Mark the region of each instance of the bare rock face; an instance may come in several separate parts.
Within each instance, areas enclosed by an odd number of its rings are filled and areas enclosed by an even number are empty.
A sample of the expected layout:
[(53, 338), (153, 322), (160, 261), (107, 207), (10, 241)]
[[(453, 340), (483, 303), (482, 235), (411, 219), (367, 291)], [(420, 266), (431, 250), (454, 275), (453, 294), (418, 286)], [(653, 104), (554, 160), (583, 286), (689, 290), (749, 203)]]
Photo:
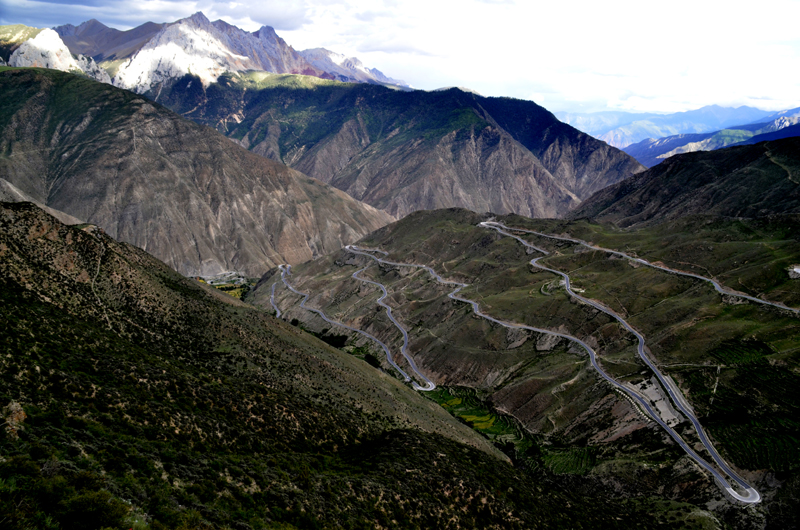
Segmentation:
[(478, 212), (513, 213), (531, 217), (561, 217), (594, 192), (645, 169), (631, 157), (557, 120), (551, 113), (532, 102), (505, 98), (487, 98), (458, 89), (404, 92), (363, 84), (345, 85), (299, 79), (274, 79), (264, 88), (242, 87), (234, 80), (207, 91), (190, 93), (188, 84), (200, 85), (188, 78), (161, 99), (172, 109), (202, 123), (211, 124), (256, 153), (275, 159), (342, 190), (356, 198), (400, 218), (416, 210), (461, 207)]
[(200, 12), (189, 17), (165, 26), (120, 67), (114, 79), (115, 85), (141, 94), (156, 90), (155, 98), (159, 87), (191, 73), (198, 76), (205, 86), (215, 82), (222, 73), (260, 70), (268, 72), (295, 73), (325, 77), (324, 72), (313, 67), (270, 28), (265, 26), (252, 34), (219, 20), (212, 23)]
[(94, 59), (79, 55), (75, 59), (67, 47), (55, 31), (50, 29), (44, 29), (33, 38), (24, 42), (12, 53), (8, 65), (16, 67), (36, 67), (53, 69), (62, 71), (83, 73), (99, 82), (112, 83), (109, 75), (95, 63)]
[(377, 69), (365, 67), (357, 57), (347, 57), (341, 54), (322, 48), (314, 48), (299, 52), (310, 64), (319, 70), (333, 74), (336, 80), (344, 82), (356, 82), (386, 84), (408, 87), (409, 85), (403, 81), (389, 78)]
[(298, 263), (337, 249), (392, 221), (391, 217), (305, 175), (242, 149), (212, 130), (197, 125), (131, 93), (63, 73), (16, 70), (0, 73), (0, 95), (13, 103), (0, 126), (0, 147), (9, 155), (0, 160), (0, 177), (38, 202), (103, 228), (110, 236), (143, 248), (185, 275), (211, 275), (233, 269), (255, 276), (280, 263)]

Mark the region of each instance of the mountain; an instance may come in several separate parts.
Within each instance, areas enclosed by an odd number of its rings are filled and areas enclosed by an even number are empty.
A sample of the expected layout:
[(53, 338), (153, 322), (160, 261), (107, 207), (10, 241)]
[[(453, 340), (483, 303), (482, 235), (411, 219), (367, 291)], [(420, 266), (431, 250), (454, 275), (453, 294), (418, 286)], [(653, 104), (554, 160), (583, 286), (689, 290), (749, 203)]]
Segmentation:
[(503, 98), (487, 98), (458, 89), (431, 92), (417, 91), (407, 92), (374, 85), (340, 83), (299, 76), (281, 76), (255, 73), (238, 76), (223, 76), (217, 84), (206, 87), (195, 77), (187, 76), (159, 95), (158, 101), (186, 117), (215, 128), (256, 153), (277, 160), (344, 191), (356, 198), (399, 218), (415, 210), (459, 206), (477, 211), (514, 212), (535, 217), (561, 216), (593, 192), (644, 169), (629, 156), (557, 120), (553, 115), (533, 102)]
[(149, 22), (127, 31), (122, 31), (108, 27), (95, 19), (91, 19), (77, 26), (69, 24), (54, 28), (64, 42), (73, 53), (90, 56), (96, 61), (101, 63), (112, 75), (116, 75), (116, 69), (125, 59), (129, 58), (163, 29), (167, 25)]
[(605, 133), (620, 126), (636, 121), (640, 121), (660, 116), (658, 113), (636, 113), (620, 111), (604, 111), (591, 113), (563, 112), (554, 113), (558, 119), (582, 131), (595, 137), (599, 137)]
[(20, 24), (12, 25), (0, 26), (0, 58), (6, 64), (14, 51), (22, 44), (28, 40), (38, 35), (43, 29), (29, 27)]
[(747, 146), (731, 147), (709, 152), (697, 152), (673, 156), (645, 172), (611, 186), (591, 196), (568, 216), (575, 219), (585, 217), (623, 227), (653, 224), (694, 214), (704, 214), (731, 217), (757, 217), (776, 214), (800, 213), (800, 136)]
[(111, 83), (109, 75), (95, 63), (92, 58), (81, 55), (74, 57), (55, 31), (50, 29), (38, 30), (31, 28), (12, 26), (2, 26), (0, 30), (0, 37), (11, 52), (7, 62), (8, 66), (17, 67), (34, 67), (54, 69), (62, 71), (84, 74), (100, 82)]
[(323, 48), (314, 48), (299, 52), (311, 65), (326, 73), (333, 74), (335, 80), (343, 82), (355, 82), (385, 84), (410, 88), (405, 82), (387, 77), (377, 69), (367, 68), (355, 57), (348, 57)]
[(545, 472), (514, 469), (503, 454), (437, 404), (372, 366), (252, 307), (179, 274), (141, 250), (114, 240), (93, 226), (67, 227), (29, 203), (0, 204), (0, 343), (7, 354), (0, 357), (3, 431), (0, 455), (0, 514), (5, 528), (52, 528), (95, 530), (103, 528), (364, 528), (387, 527), (463, 528), (628, 527), (635, 523), (654, 529), (659, 523), (645, 505), (632, 507), (610, 498), (598, 506), (594, 495), (577, 494)]
[[(291, 268), (290, 285), (310, 296), (306, 304), (349, 326), (366, 331), (385, 343), (402, 369), (409, 370), (400, 349), (414, 360), (415, 368), (438, 385), (428, 395), (491, 439), (503, 444), (519, 466), (549, 469), (575, 492), (598, 496), (598, 506), (605, 492), (636, 506), (636, 500), (651, 503), (650, 515), (659, 514), (675, 501), (669, 527), (712, 526), (734, 528), (796, 528), (799, 514), (793, 508), (800, 493), (800, 452), (794, 443), (800, 431), (796, 418), (800, 401), (800, 322), (795, 313), (717, 293), (707, 282), (661, 271), (601, 250), (522, 232), (511, 232), (550, 254), (539, 252), (479, 224), (490, 218), (507, 226), (586, 241), (673, 268), (715, 278), (725, 286), (761, 299), (800, 307), (800, 284), (788, 272), (800, 260), (800, 214), (756, 219), (722, 219), (709, 215), (692, 215), (654, 227), (622, 229), (581, 220), (539, 219), (476, 213), (457, 208), (415, 212), (366, 236), (357, 245), (367, 253), (345, 249)], [(636, 350), (636, 338), (600, 307), (612, 310), (642, 335), (647, 358), (675, 383), (674, 393), (684, 396), (724, 460), (762, 494), (762, 502), (744, 509), (724, 496), (709, 473), (701, 471), (657, 423), (649, 421), (599, 374), (600, 370), (631, 388), (647, 389), (648, 397), (687, 442), (707, 458), (688, 419), (666, 406), (668, 398)], [(302, 298), (286, 288), (278, 271), (268, 271), (246, 299), (267, 309), (279, 308), (281, 318), (322, 334), (332, 325), (300, 305)], [(370, 343), (353, 351), (393, 372), (380, 347)], [(530, 261), (570, 275), (570, 288), (592, 302), (586, 303), (567, 293), (561, 277), (532, 265)], [(597, 364), (591, 364), (584, 348), (565, 338), (571, 334), (597, 351)], [(457, 285), (437, 282), (422, 266), (429, 266), (446, 281), (468, 284), (450, 297)], [(391, 309), (392, 321), (377, 304), (380, 296)], [(535, 327), (526, 329), (504, 327), (503, 322)], [(484, 319), (464, 299), (477, 302)], [(334, 328), (347, 337), (358, 336), (344, 328)], [(683, 518), (688, 511), (699, 519)]]
[[(608, 113), (568, 114), (571, 123), (585, 132), (590, 131), (577, 126), (580, 122), (596, 132), (590, 134), (618, 148), (623, 148), (650, 138), (660, 138), (682, 134), (694, 134), (716, 131), (740, 124), (745, 124), (768, 120), (769, 112), (746, 106), (734, 108), (711, 105), (690, 111), (659, 115), (642, 115), (634, 113)], [(601, 124), (615, 122), (616, 126), (606, 129)]]
[(366, 68), (357, 58), (347, 58), (334, 52), (320, 48), (297, 52), (275, 33), (273, 28), (265, 26), (252, 33), (244, 31), (221, 20), (211, 22), (199, 11), (191, 16), (172, 23), (163, 24), (147, 23), (125, 32), (110, 28), (93, 19), (76, 26), (66, 25), (55, 28), (72, 52), (91, 56), (114, 77), (114, 85), (156, 98), (163, 88), (188, 73), (198, 76), (205, 85), (215, 82), (221, 74), (243, 72), (251, 70), (275, 73), (292, 73), (350, 82), (359, 82), (407, 86), (403, 82), (389, 78), (377, 69)]
[(132, 56), (130, 60), (120, 65), (114, 78), (115, 85), (139, 93), (158, 93), (163, 86), (191, 72), (199, 77), (204, 86), (216, 82), (221, 73), (253, 70), (287, 73), (299, 73), (321, 77), (326, 73), (311, 66), (269, 27), (265, 26), (253, 33), (246, 32), (221, 20), (212, 23), (200, 12), (165, 26)]
[[(800, 123), (800, 117), (779, 116), (771, 121), (752, 124), (734, 126), (710, 133), (698, 134), (686, 134), (670, 136), (656, 140), (650, 138), (628, 146), (622, 149), (647, 167), (651, 167), (676, 154), (689, 152), (713, 150), (732, 145), (751, 144), (771, 139), (785, 138), (797, 135), (790, 126)], [(768, 135), (775, 131), (787, 130), (776, 136)]]
[(130, 92), (54, 70), (17, 70), (0, 71), (0, 93), (6, 104), (0, 114), (0, 177), (34, 200), (104, 229), (108, 234), (149, 251), (185, 275), (211, 275), (231, 269), (255, 276), (280, 263), (298, 263), (337, 249), (392, 220), (389, 216), (357, 201), (339, 191), (279, 164), (246, 151), (216, 132), (193, 123)]
[(778, 121), (786, 120), (787, 123), (792, 123), (794, 120), (794, 124), (785, 126), (772, 131), (757, 134), (748, 139), (733, 145), (750, 145), (766, 141), (770, 141), (800, 136), (800, 118), (794, 117), (796, 118), (780, 118)]

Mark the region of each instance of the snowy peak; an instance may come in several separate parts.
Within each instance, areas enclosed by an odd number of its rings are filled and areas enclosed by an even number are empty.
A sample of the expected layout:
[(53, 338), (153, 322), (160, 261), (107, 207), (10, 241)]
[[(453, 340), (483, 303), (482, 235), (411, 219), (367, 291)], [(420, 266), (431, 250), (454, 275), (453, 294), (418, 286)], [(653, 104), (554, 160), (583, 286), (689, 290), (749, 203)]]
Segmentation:
[(66, 45), (55, 31), (51, 29), (45, 29), (33, 38), (26, 41), (15, 50), (8, 61), (9, 66), (20, 67), (36, 67), (54, 69), (64, 71), (82, 73), (103, 83), (112, 83), (109, 75), (95, 63), (93, 59), (80, 55), (74, 57)]
[(409, 87), (404, 81), (389, 78), (377, 69), (366, 68), (359, 59), (342, 55), (324, 48), (314, 48), (299, 52), (311, 65), (318, 69), (332, 74), (336, 80), (347, 82), (355, 82), (379, 84), (388, 84)]
[(264, 27), (254, 33), (249, 33), (220, 20), (212, 23), (200, 12), (178, 21), (163, 28), (126, 63), (120, 67), (114, 81), (114, 85), (141, 93), (154, 90), (162, 83), (179, 78), (190, 73), (199, 77), (205, 86), (215, 82), (225, 72), (239, 72), (249, 70), (258, 70), (275, 73), (294, 73), (325, 77), (325, 73), (314, 68), (278, 36), (272, 28)]

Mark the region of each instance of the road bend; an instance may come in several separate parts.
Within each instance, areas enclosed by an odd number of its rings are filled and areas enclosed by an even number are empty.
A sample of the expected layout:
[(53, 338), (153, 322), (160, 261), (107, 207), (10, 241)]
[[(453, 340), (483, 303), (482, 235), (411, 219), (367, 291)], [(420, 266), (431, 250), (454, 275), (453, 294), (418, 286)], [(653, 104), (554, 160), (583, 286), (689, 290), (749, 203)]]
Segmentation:
[[(530, 261), (531, 265), (542, 270), (561, 276), (565, 283), (566, 291), (576, 299), (607, 314), (616, 320), (638, 339), (638, 355), (654, 373), (674, 404), (691, 422), (701, 442), (705, 446), (712, 458), (722, 471), (737, 485), (745, 491), (744, 496), (732, 488), (731, 483), (687, 445), (677, 433), (663, 421), (650, 407), (645, 397), (638, 394), (613, 379), (605, 373), (596, 361), (596, 356), (593, 350), (581, 340), (571, 337), (589, 352), (592, 364), (602, 377), (630, 396), (643, 406), (650, 416), (666, 430), (670, 435), (694, 460), (711, 474), (732, 497), (744, 503), (758, 503), (761, 499), (760, 494), (735, 473), (719, 454), (708, 438), (700, 423), (682, 398), (646, 354), (644, 337), (619, 315), (599, 302), (583, 297), (572, 290), (569, 275), (537, 263), (546, 256), (541, 256)], [(518, 230), (493, 222), (481, 222), (479, 226), (492, 229), (504, 235), (513, 237), (525, 246), (547, 254), (548, 253), (518, 237), (508, 233), (507, 230)], [(652, 265), (646, 262), (615, 251), (610, 251), (616, 254), (664, 270), (702, 279), (707, 279), (692, 274)], [(550, 238), (566, 240), (582, 244), (579, 240), (541, 234), (532, 231), (520, 230)], [(608, 250), (586, 244), (590, 248), (607, 251)], [(470, 301), (475, 309), (478, 304)]]
[[(692, 278), (712, 284), (715, 290), (723, 295), (734, 296), (761, 304), (770, 306), (800, 314), (800, 309), (787, 306), (783, 304), (765, 300), (726, 288), (713, 279), (696, 274), (652, 263), (646, 260), (632, 256), (623, 252), (596, 246), (579, 239), (547, 234), (531, 230), (509, 227), (495, 221), (480, 222), (478, 226), (504, 230), (504, 234), (513, 237), (522, 242), (520, 238), (514, 236), (505, 231), (512, 231), (528, 233), (545, 238), (575, 243), (590, 249), (610, 253), (639, 264), (669, 273)], [(528, 245), (532, 248), (539, 248)]]
[[(417, 390), (425, 391), (435, 389), (435, 385), (431, 382), (423, 375), (416, 371), (416, 365), (411, 361), (410, 363), (416, 374), (426, 382), (425, 386), (420, 385), (413, 380), (395, 361), (389, 348), (385, 343), (366, 331), (361, 330), (330, 318), (321, 310), (309, 307), (306, 304), (310, 295), (302, 292), (293, 287), (286, 278), (291, 275), (291, 265), (278, 265), (281, 272), (281, 279), (285, 286), (294, 293), (303, 297), (300, 307), (306, 310), (317, 314), (325, 321), (330, 324), (344, 328), (362, 335), (376, 343), (382, 348), (390, 365), (398, 371), (406, 382), (411, 382), (413, 387)], [(383, 299), (387, 296), (387, 292), (383, 288), (383, 295), (379, 301), (379, 304), (389, 309), (387, 305), (381, 303)], [(394, 319), (389, 310), (388, 313), (390, 318), (395, 325), (402, 330), (402, 328)], [(354, 278), (370, 265), (368, 265), (352, 274)], [(407, 343), (407, 335), (403, 329), (405, 341), (404, 348)], [(363, 281), (361, 278), (355, 278)]]

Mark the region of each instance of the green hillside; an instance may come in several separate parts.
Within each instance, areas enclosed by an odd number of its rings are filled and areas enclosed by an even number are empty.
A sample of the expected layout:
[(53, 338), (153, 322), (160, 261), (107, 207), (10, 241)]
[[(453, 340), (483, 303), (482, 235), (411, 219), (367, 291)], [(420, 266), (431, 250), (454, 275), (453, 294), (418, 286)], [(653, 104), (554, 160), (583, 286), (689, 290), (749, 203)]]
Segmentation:
[(623, 527), (635, 522), (654, 528), (671, 512), (644, 504), (596, 503), (590, 497), (569, 490), (544, 471), (534, 476), (513, 467), (485, 439), (389, 375), (211, 287), (185, 279), (139, 249), (112, 240), (91, 224), (67, 227), (28, 203), (0, 206), (0, 316), (5, 324), (0, 331), (0, 397), (4, 407), (0, 451), (0, 519), (4, 528), (154, 528), (569, 528)]

